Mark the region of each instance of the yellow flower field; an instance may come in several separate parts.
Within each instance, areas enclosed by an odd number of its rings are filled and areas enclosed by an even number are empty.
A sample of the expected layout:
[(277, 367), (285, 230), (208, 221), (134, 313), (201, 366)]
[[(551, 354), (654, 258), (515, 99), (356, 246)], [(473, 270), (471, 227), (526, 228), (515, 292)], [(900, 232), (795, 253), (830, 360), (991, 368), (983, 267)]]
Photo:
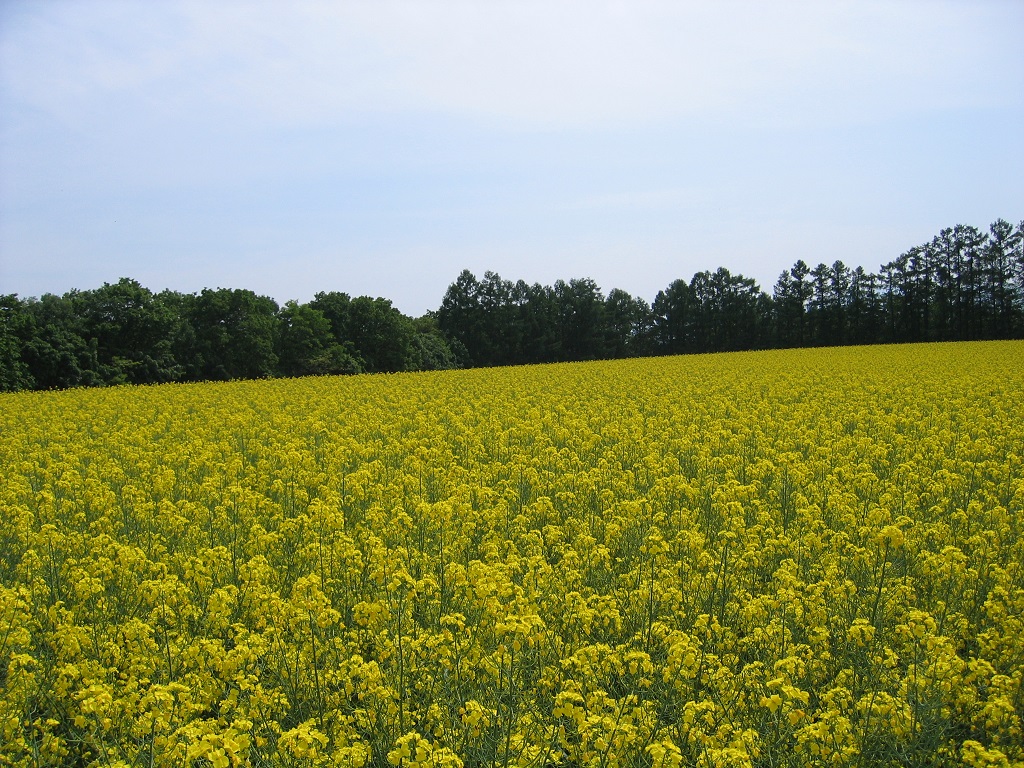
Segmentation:
[(718, 766), (1024, 766), (1024, 342), (781, 351), (448, 372), (0, 395), (0, 765), (192, 766)]

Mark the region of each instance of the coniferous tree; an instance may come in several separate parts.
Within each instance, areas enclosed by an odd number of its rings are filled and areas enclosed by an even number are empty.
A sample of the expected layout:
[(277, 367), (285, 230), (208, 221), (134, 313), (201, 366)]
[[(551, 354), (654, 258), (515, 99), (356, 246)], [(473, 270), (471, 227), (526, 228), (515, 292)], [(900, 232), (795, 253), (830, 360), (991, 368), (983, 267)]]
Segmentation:
[(480, 283), (472, 272), (464, 269), (447, 290), (437, 313), (438, 327), (448, 337), (458, 341), (466, 351), (468, 364), (476, 366), (489, 364), (490, 356), (489, 343), (485, 336), (480, 295)]
[(808, 305), (812, 289), (808, 279), (810, 269), (803, 260), (798, 260), (792, 268), (781, 274), (775, 285), (773, 296), (773, 315), (776, 345), (782, 347), (794, 347), (803, 346), (810, 342), (811, 336), (809, 332)]
[(693, 303), (693, 296), (689, 283), (681, 279), (676, 279), (666, 288), (658, 293), (652, 305), (654, 338), (658, 351), (667, 354), (680, 354), (693, 350), (689, 348), (689, 333)]
[(508, 281), (488, 270), (481, 281), (465, 269), (449, 287), (438, 311), (413, 321), (394, 308), (388, 299), (319, 292), (308, 305), (291, 301), (280, 307), (271, 299), (245, 290), (205, 289), (198, 294), (153, 293), (128, 277), (96, 289), (22, 300), (15, 296), (0, 297), (0, 390), (169, 381), (432, 369), (471, 365), (494, 365), (812, 345), (1024, 337), (1024, 221), (1015, 227), (1000, 218), (986, 232), (964, 224), (946, 228), (928, 242), (912, 248), (873, 272), (838, 261), (810, 268), (802, 259), (780, 275), (770, 297), (751, 280), (724, 268), (696, 273), (689, 282), (679, 279), (657, 293), (652, 305), (617, 288), (605, 295), (591, 278), (577, 278), (547, 286)]
[(602, 328), (604, 321), (604, 298), (598, 286), (591, 278), (571, 279), (568, 283), (560, 280), (554, 284), (554, 297), (557, 309), (560, 334), (560, 360), (592, 360), (604, 357), (604, 352)]
[(652, 323), (651, 308), (643, 299), (635, 298), (625, 291), (616, 288), (611, 290), (605, 299), (604, 315), (605, 325), (604, 354), (613, 358), (623, 358), (649, 354)]
[(1013, 253), (1020, 245), (1021, 233), (1005, 220), (999, 219), (991, 225), (989, 241), (982, 251), (982, 263), (983, 285), (979, 298), (981, 336), (988, 338), (1007, 338), (1013, 334), (1017, 321), (1013, 298), (1015, 294), (1013, 264)]

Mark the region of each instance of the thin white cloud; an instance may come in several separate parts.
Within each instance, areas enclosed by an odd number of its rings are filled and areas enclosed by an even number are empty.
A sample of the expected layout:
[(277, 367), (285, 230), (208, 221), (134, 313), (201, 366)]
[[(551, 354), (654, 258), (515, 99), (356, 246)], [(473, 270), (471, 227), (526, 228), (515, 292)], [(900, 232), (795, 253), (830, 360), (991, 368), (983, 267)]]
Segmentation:
[(991, 44), (992, 16), (998, 11), (1021, 20), (1022, 14), (1007, 8), (959, 4), (878, 2), (835, 3), (671, 2), (596, 3), (591, 0), (556, 2), (381, 2), (368, 3), (272, 5), (210, 15), (208, 3), (195, 8), (208, 44), (258, 51), (252, 71), (238, 71), (237, 94), (251, 104), (260, 104), (284, 119), (303, 119), (308, 110), (334, 119), (353, 109), (423, 109), (547, 126), (640, 122), (691, 115), (736, 117), (745, 114), (765, 119), (803, 119), (875, 108), (900, 109), (940, 106), (995, 95), (975, 92), (995, 59), (1015, 55)]
[(136, 108), (168, 111), (205, 109), (288, 125), (335, 123), (360, 112), (445, 112), (474, 119), (497, 119), (531, 127), (634, 123), (691, 116), (800, 122), (834, 118), (870, 117), (871, 110), (897, 111), (1008, 97), (986, 88), (993, 66), (1023, 63), (1009, 31), (999, 40), (992, 32), (1024, 20), (1020, 5), (1003, 4), (892, 2), (595, 2), (588, 0), (497, 2), (375, 2), (310, 3), (188, 2), (181, 3), (59, 2), (2, 36), (7, 84), (23, 98), (71, 119), (102, 96), (130, 95)]
[(796, 260), (843, 259), (872, 268), (945, 225), (1020, 215), (1020, 122), (1024, 100), (1024, 3), (876, 0), (679, 2), (575, 0), (240, 2), (233, 0), (0, 0), (0, 283), (27, 296), (136, 274), (155, 287), (231, 284), (303, 299), (329, 288), (386, 295), (407, 308), (437, 306), (440, 286), (466, 265), (540, 282), (583, 275), (648, 296), (671, 280), (722, 265), (766, 281)]
[(708, 190), (695, 187), (660, 187), (601, 194), (585, 195), (562, 206), (561, 210), (569, 211), (618, 212), (635, 212), (639, 211), (656, 212), (680, 212), (698, 205), (707, 205), (714, 197)]

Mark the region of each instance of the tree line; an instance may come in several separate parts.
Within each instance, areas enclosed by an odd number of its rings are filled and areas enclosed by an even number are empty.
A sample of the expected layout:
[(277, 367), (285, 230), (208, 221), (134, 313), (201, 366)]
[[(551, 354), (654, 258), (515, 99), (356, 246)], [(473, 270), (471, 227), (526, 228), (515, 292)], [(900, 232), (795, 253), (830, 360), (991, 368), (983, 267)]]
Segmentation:
[(1024, 220), (1015, 227), (1000, 218), (986, 231), (967, 225), (952, 226), (872, 273), (837, 261), (811, 267), (801, 260), (781, 274), (769, 295), (751, 279), (722, 268), (672, 282), (649, 303), (616, 287), (605, 295), (591, 278), (559, 280), (552, 286), (509, 281), (490, 271), (480, 279), (465, 269), (448, 288), (439, 309), (416, 319), (403, 315), (388, 299), (319, 292), (311, 302), (283, 304), (244, 289), (205, 289), (195, 295), (169, 291), (154, 293), (128, 277), (100, 288), (25, 299), (12, 295), (0, 296), (0, 391), (84, 386), (403, 371), (789, 347), (958, 340), (1024, 338)]
[(205, 289), (196, 295), (169, 291), (154, 293), (129, 278), (91, 290), (73, 290), (61, 296), (50, 294), (25, 300), (12, 295), (0, 297), (0, 390), (49, 389), (82, 386), (266, 378), (270, 377), (416, 370), (457, 367), (460, 363), (430, 317), (415, 319), (404, 316), (386, 298), (355, 297), (339, 292), (319, 293), (307, 304), (290, 301), (281, 307), (272, 299), (244, 289)]
[(449, 288), (435, 317), (443, 335), (462, 344), (470, 365), (496, 365), (790, 347), (1011, 338), (1024, 338), (1024, 221), (1016, 227), (1000, 219), (986, 232), (964, 224), (943, 230), (929, 242), (913, 248), (873, 273), (836, 261), (811, 267), (801, 260), (780, 275), (770, 296), (751, 279), (722, 268), (696, 273), (690, 281), (675, 280), (649, 303), (617, 288), (604, 295), (592, 279), (579, 279), (548, 286), (507, 281), (490, 271), (481, 280), (465, 270)]

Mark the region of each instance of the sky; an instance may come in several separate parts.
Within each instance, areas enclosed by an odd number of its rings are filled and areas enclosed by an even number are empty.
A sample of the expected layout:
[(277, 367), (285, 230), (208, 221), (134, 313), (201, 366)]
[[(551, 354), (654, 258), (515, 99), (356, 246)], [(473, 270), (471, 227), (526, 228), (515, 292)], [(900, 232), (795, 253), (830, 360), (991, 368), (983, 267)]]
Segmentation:
[(154, 291), (244, 287), (278, 300), (309, 301), (320, 290), (384, 297), (412, 317), (437, 308), (461, 269), (543, 284), (583, 277), (649, 300), (674, 280), (722, 266), (756, 280), (766, 292), (796, 260), (877, 268), (950, 226), (1024, 220), (1024, 3), (1017, 0), (696, 1), (504, 0), (282, 2), (183, 0), (0, 0), (0, 291), (26, 297), (95, 287), (129, 276)]

